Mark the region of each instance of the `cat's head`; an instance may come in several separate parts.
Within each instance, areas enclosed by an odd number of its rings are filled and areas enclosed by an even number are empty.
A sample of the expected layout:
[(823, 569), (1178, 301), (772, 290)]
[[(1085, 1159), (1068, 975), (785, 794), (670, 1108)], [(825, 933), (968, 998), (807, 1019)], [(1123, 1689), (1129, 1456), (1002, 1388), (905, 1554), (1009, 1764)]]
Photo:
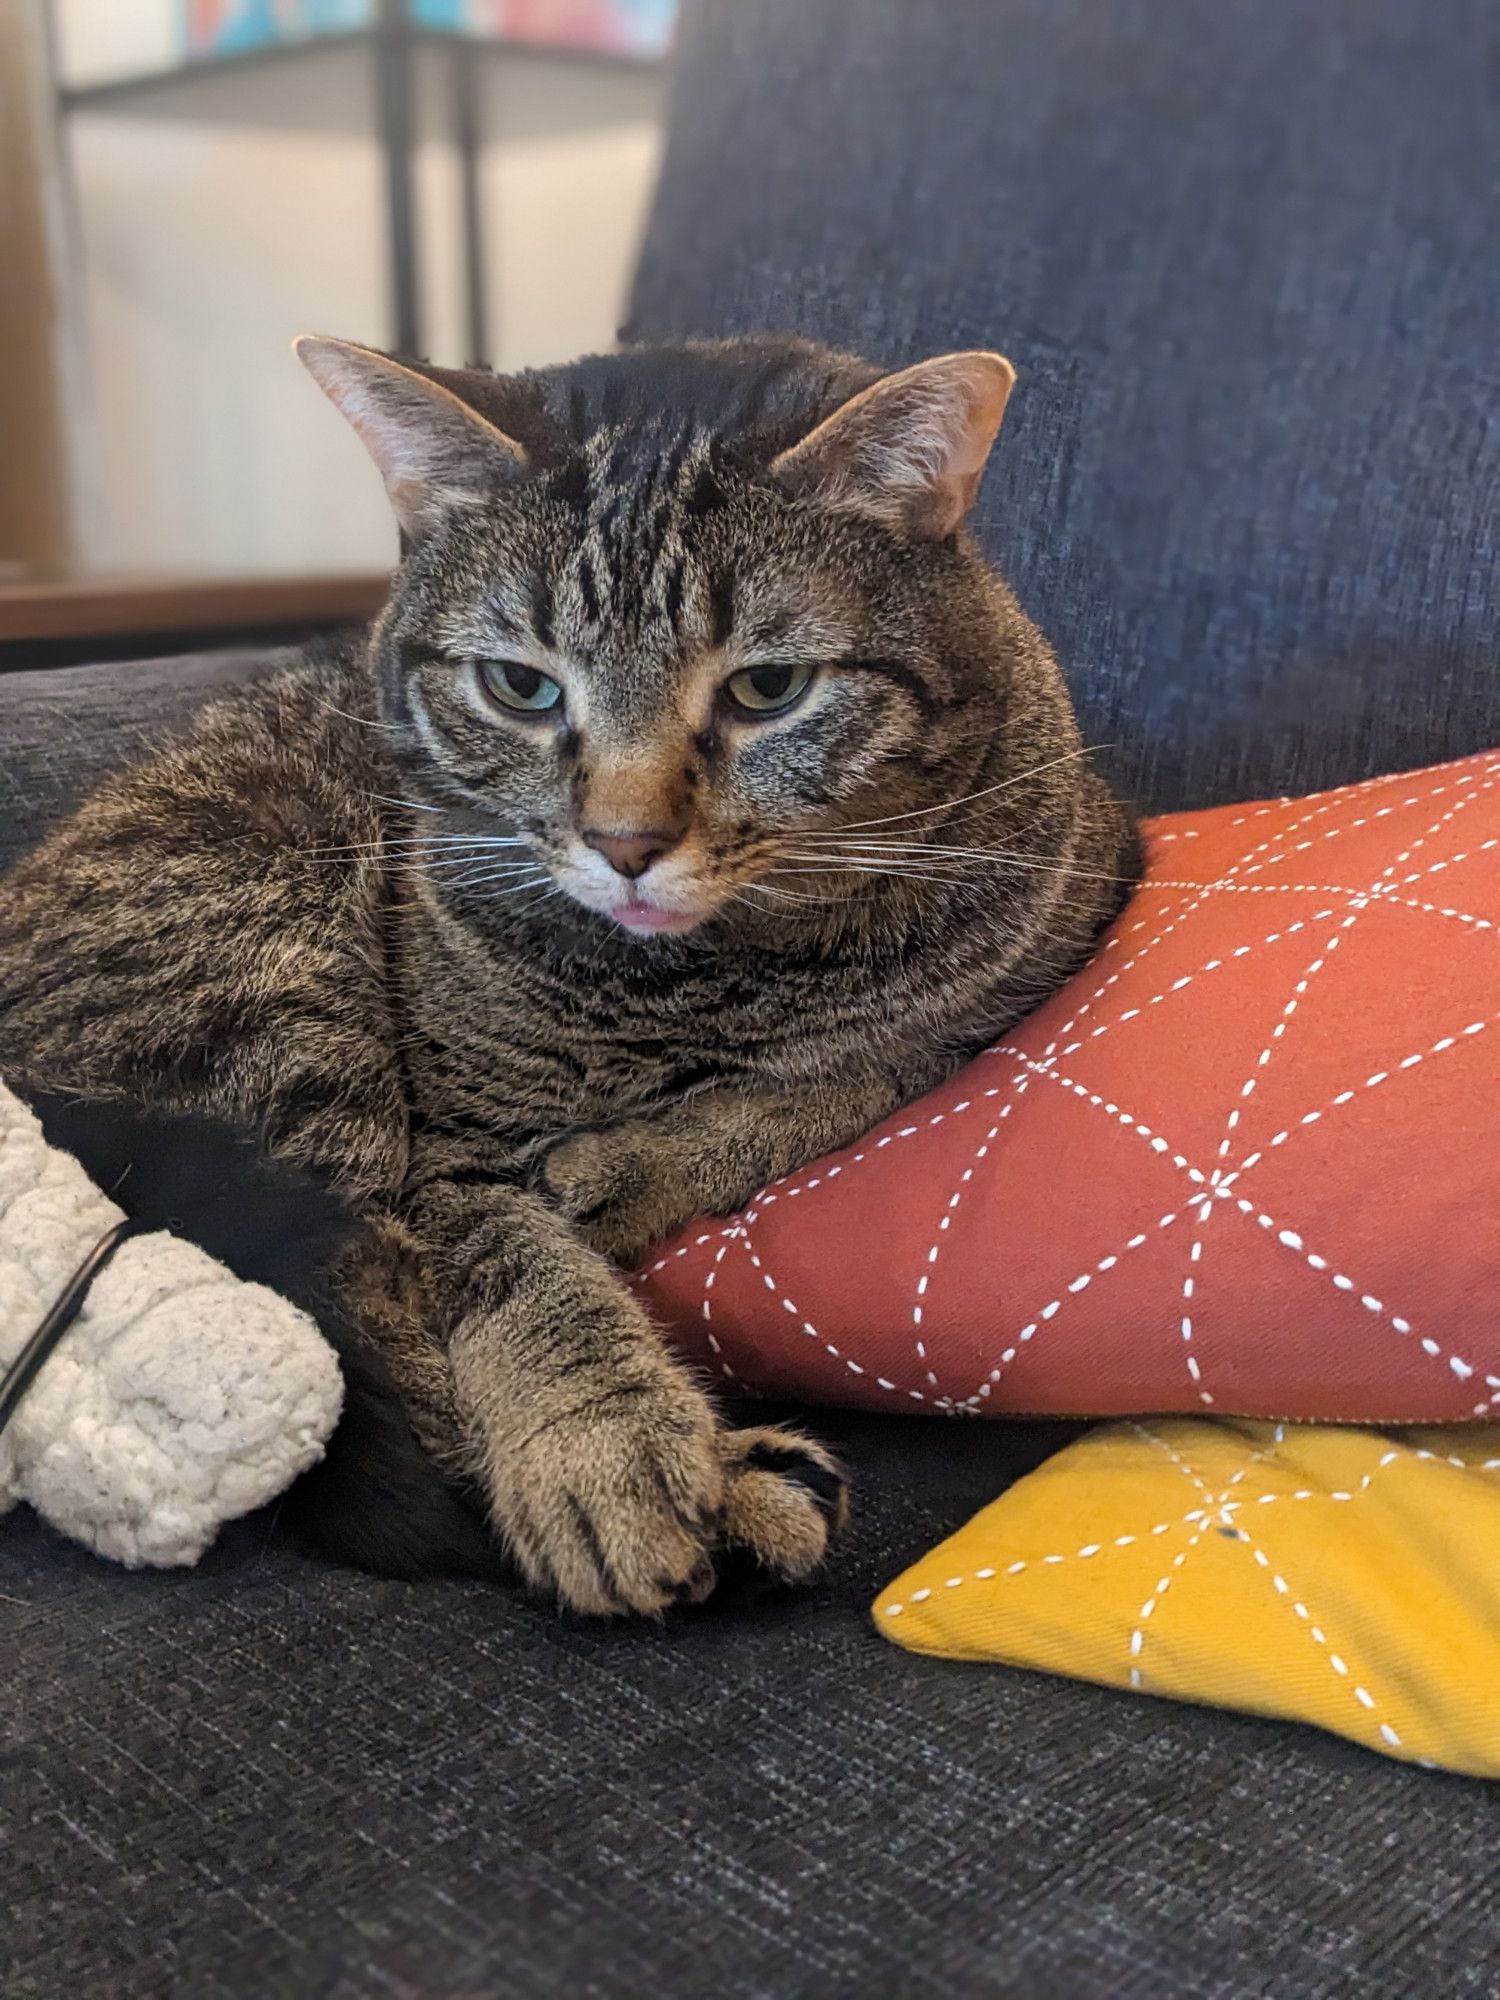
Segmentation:
[(1009, 363), (985, 351), (944, 356), (892, 375), (799, 341), (744, 341), (645, 349), (510, 378), (403, 363), (346, 342), (305, 338), (300, 356), (358, 431), (381, 471), (402, 530), (404, 558), (374, 641), (383, 705), (425, 801), (515, 845), (495, 852), (492, 893), (551, 880), (579, 903), (638, 933), (680, 931), (751, 908), (766, 914), (858, 897), (872, 886), (864, 848), (878, 827), (930, 841), (943, 806), (1004, 778), (1013, 693), (1023, 683), (1028, 716), (1015, 756), (1070, 750), (1072, 717), (1047, 651), (961, 531), (1014, 381)]

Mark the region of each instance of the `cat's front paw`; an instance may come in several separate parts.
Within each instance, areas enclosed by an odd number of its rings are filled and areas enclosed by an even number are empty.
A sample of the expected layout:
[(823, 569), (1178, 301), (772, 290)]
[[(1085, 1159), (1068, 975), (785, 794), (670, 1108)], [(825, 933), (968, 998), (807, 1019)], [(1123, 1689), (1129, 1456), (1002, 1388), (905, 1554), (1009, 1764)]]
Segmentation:
[(826, 1448), (802, 1433), (778, 1427), (724, 1432), (719, 1445), (727, 1479), (719, 1529), (720, 1567), (748, 1558), (761, 1576), (780, 1582), (803, 1583), (821, 1565), (832, 1539), (843, 1528), (848, 1516), (847, 1482), (840, 1466)]
[(582, 1387), (576, 1377), (566, 1379), (567, 1407), (553, 1418), (538, 1412), (527, 1433), (498, 1452), (490, 1483), (496, 1521), (528, 1580), (573, 1610), (593, 1615), (660, 1614), (675, 1602), (702, 1601), (716, 1582), (711, 1554), (726, 1492), (718, 1429), (706, 1399), (673, 1366)]
[(692, 1218), (700, 1205), (681, 1185), (673, 1143), (644, 1120), (574, 1134), (556, 1143), (542, 1157), (536, 1178), (538, 1190), (572, 1225), (577, 1234), (600, 1254), (622, 1267), (637, 1263), (652, 1245)]

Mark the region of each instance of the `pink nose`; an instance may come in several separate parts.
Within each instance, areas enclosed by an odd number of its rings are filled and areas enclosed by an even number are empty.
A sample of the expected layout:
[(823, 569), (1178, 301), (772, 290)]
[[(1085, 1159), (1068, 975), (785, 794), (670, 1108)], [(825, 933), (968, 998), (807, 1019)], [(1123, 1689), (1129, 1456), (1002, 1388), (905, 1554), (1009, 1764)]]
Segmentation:
[(627, 832), (607, 832), (592, 828), (583, 828), (581, 836), (586, 844), (603, 855), (617, 873), (631, 880), (638, 878), (675, 844), (675, 836), (665, 831), (650, 829)]

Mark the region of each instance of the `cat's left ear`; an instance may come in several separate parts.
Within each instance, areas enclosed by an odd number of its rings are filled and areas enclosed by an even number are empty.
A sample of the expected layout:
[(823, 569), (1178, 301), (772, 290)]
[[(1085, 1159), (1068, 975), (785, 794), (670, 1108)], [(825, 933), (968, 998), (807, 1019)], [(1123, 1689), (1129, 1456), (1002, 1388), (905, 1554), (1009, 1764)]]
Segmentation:
[(770, 470), (785, 485), (837, 509), (864, 515), (911, 537), (939, 539), (954, 532), (972, 505), (1016, 376), (1012, 365), (997, 353), (970, 351), (937, 357), (881, 379), (858, 393), (774, 461)]
[(329, 337), (303, 335), (293, 343), (299, 358), (356, 430), (380, 471), (403, 534), (418, 541), (457, 509), (483, 505), (501, 485), (526, 469), (524, 449), (442, 384), (378, 351)]

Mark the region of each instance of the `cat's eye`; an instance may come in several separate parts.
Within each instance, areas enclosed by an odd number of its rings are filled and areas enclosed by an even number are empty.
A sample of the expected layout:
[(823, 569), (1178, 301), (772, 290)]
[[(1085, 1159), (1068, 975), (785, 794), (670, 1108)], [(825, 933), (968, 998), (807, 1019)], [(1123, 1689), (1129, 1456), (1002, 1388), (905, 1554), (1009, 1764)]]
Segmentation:
[(513, 711), (530, 714), (541, 714), (557, 708), (562, 699), (562, 690), (558, 682), (524, 662), (513, 660), (485, 660), (478, 663), (478, 676), (486, 694), (499, 705)]
[(725, 686), (736, 707), (748, 716), (765, 717), (782, 713), (789, 709), (800, 699), (812, 682), (815, 670), (811, 665), (789, 664), (769, 664), (745, 669), (731, 676)]

